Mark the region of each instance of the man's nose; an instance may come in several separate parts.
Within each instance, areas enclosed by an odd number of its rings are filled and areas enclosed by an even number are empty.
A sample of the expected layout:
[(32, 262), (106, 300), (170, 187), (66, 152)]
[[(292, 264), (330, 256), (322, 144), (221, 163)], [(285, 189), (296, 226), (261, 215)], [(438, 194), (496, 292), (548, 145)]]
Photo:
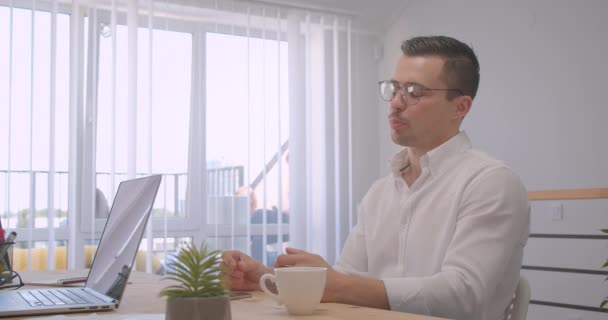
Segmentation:
[(389, 102), (389, 107), (391, 112), (399, 111), (403, 111), (406, 107), (406, 105), (403, 100), (403, 99), (399, 93), (396, 93)]

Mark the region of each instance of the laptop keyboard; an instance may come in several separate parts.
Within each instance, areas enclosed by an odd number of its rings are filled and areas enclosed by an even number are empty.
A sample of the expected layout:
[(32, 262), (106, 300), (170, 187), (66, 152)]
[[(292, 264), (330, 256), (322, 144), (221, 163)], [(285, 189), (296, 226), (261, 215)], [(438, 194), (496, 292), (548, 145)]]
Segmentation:
[(39, 290), (17, 291), (23, 299), (27, 301), (32, 307), (44, 306), (67, 305), (71, 305), (86, 304), (102, 302), (103, 301), (82, 289), (43, 289)]

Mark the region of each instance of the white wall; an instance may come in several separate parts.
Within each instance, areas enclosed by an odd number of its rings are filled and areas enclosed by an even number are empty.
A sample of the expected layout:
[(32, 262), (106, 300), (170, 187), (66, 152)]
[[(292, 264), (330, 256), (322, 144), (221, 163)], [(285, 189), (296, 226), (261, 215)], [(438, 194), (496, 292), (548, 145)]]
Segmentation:
[[(608, 1), (595, 0), (575, 1), (559, 0), (515, 1), (492, 1), (474, 0), (458, 1), (416, 0), (410, 2), (402, 16), (388, 32), (384, 40), (384, 57), (379, 68), (379, 79), (390, 77), (395, 63), (400, 54), (400, 41), (412, 36), (442, 34), (455, 37), (473, 46), (479, 58), (481, 67), (481, 84), (471, 112), (463, 125), (476, 146), (505, 161), (520, 175), (530, 190), (564, 188), (606, 187), (608, 183), (608, 143), (604, 140), (608, 135), (608, 106), (606, 102), (608, 87), (608, 16)], [(395, 149), (390, 140), (385, 116), (379, 119), (380, 171), (388, 172), (385, 160), (389, 158)]]
[[(388, 31), (384, 38), (384, 58), (380, 61), (378, 79), (391, 78), (394, 65), (400, 55), (400, 42), (413, 36), (442, 34), (454, 37), (472, 45), (478, 55), (481, 67), (481, 84), (473, 108), (463, 125), (476, 146), (503, 160), (519, 174), (529, 190), (608, 187), (608, 144), (604, 140), (608, 135), (608, 106), (606, 102), (608, 87), (608, 1), (595, 0), (573, 1), (562, 0), (502, 1), (465, 0), (459, 1), (411, 0), (400, 18)], [(597, 229), (608, 226), (608, 201), (573, 201), (533, 202), (531, 233), (537, 233), (526, 248), (524, 266), (598, 270), (606, 257), (608, 239), (589, 240), (545, 237), (546, 232), (558, 236), (577, 234), (598, 235)], [(530, 278), (533, 300), (592, 307), (597, 307), (608, 287), (602, 280), (606, 276), (571, 272), (538, 271), (529, 268), (521, 272)], [(536, 304), (530, 306), (528, 319), (605, 319), (607, 314), (593, 311)], [(380, 149), (378, 167), (383, 174), (388, 172), (386, 162), (397, 148), (391, 142), (384, 112), (378, 119)], [(555, 207), (562, 208), (562, 215), (554, 216)], [(548, 252), (553, 252), (553, 259), (546, 259)]]

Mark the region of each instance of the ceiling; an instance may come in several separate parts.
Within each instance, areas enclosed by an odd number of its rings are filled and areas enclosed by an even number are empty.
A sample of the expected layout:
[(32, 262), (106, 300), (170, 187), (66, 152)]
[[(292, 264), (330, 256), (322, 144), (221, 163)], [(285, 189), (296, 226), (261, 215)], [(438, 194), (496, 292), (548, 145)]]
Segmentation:
[[(249, 0), (250, 2), (297, 8), (306, 10), (333, 13), (353, 17), (353, 27), (361, 31), (368, 31), (372, 33), (381, 34), (394, 24), (398, 18), (402, 15), (411, 0)], [(172, 3), (179, 3), (189, 5), (196, 7), (201, 5), (201, 3), (213, 4), (215, 0), (167, 0)]]
[(260, 2), (279, 4), (294, 6), (303, 8), (325, 10), (332, 12), (353, 15), (356, 27), (375, 32), (380, 33), (388, 29), (403, 12), (409, 1), (403, 0), (261, 0)]

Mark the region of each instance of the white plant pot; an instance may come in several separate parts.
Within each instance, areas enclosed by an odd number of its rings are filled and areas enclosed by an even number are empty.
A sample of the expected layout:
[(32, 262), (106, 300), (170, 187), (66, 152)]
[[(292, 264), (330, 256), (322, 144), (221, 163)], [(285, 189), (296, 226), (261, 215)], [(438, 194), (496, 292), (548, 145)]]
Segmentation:
[(167, 300), (166, 309), (166, 320), (231, 320), (231, 316), (230, 301), (228, 296), (220, 296), (218, 297), (204, 297), (200, 298), (196, 297), (188, 298), (176, 298)]

